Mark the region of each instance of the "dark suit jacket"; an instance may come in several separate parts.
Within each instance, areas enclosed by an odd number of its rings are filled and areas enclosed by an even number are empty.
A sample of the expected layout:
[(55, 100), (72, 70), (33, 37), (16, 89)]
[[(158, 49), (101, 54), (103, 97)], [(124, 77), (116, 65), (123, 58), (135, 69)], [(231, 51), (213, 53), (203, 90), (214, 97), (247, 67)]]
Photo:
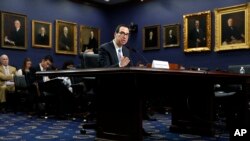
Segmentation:
[(38, 34), (36, 38), (36, 43), (38, 44), (45, 45), (49, 45), (49, 40), (48, 35), (45, 34), (43, 37), (41, 34)]
[[(202, 47), (206, 45), (206, 40), (204, 40), (205, 36), (205, 35), (204, 31), (200, 28), (199, 27), (199, 32), (197, 32), (196, 28), (195, 28), (191, 30), (189, 34), (189, 39), (188, 43), (189, 41), (189, 46), (190, 48), (195, 47)], [(197, 42), (197, 39), (200, 39), (201, 42)]]
[(175, 35), (172, 35), (172, 37), (168, 36), (167, 37), (166, 42), (167, 46), (169, 44), (177, 44), (177, 39)]
[(33, 76), (32, 77), (36, 78), (36, 81), (39, 82), (43, 82), (43, 77), (41, 76), (36, 76), (36, 74), (34, 74), (38, 71), (41, 71), (40, 67), (38, 64), (37, 66), (33, 68), (33, 75), (32, 73)]
[[(59, 45), (60, 50), (72, 50), (73, 48), (72, 47), (72, 43), (71, 39), (69, 35), (66, 37), (63, 33), (60, 38)], [(65, 47), (67, 46), (70, 48)]]
[(9, 38), (11, 38), (9, 39), (15, 42), (15, 46), (24, 46), (25, 40), (24, 32), (22, 28), (21, 28), (17, 31), (15, 30), (11, 32), (11, 34)]
[(238, 40), (244, 40), (241, 36), (241, 34), (238, 29), (234, 26), (231, 28), (229, 26), (225, 26), (227, 27), (223, 28), (222, 37), (222, 42), (226, 41), (227, 42), (231, 42), (232, 41), (231, 37), (233, 37)]
[[(115, 47), (113, 43), (113, 41), (106, 43), (102, 45), (101, 46), (99, 52), (99, 62), (101, 67), (119, 67), (119, 63)], [(128, 57), (130, 58), (129, 51), (126, 47), (122, 47), (123, 56)], [(128, 66), (129, 66), (132, 64), (130, 63)]]
[[(39, 64), (35, 67), (31, 69), (34, 70), (31, 72), (35, 73), (33, 74), (36, 79), (37, 82), (43, 82), (43, 76), (36, 76), (36, 74), (35, 74), (37, 71), (41, 71)], [(49, 68), (46, 70), (53, 70), (55, 69)], [(55, 77), (51, 76), (49, 78), (51, 79)]]
[[(43, 81), (43, 76), (35, 76), (36, 77), (36, 81), (38, 84), (40, 91), (44, 91), (59, 94), (66, 92), (64, 93), (69, 93), (66, 86), (63, 84), (61, 79), (56, 79), (50, 80), (46, 82)], [(40, 66), (38, 65), (33, 69), (34, 75), (36, 75), (34, 74), (38, 71), (41, 71)], [(52, 76), (48, 78), (52, 79), (54, 77)], [(47, 70), (54, 70), (49, 68), (48, 68)], [(62, 92), (58, 92), (61, 91), (63, 89), (64, 91)], [(65, 89), (66, 87), (66, 91)]]
[(28, 86), (32, 85), (36, 80), (35, 73), (35, 69), (34, 68), (30, 68), (30, 70), (31, 71), (27, 72), (26, 71), (22, 69), (22, 72), (25, 77), (26, 82)]
[(91, 39), (90, 37), (89, 40), (88, 49), (93, 49), (93, 51), (96, 55), (98, 52), (98, 42), (95, 37)]

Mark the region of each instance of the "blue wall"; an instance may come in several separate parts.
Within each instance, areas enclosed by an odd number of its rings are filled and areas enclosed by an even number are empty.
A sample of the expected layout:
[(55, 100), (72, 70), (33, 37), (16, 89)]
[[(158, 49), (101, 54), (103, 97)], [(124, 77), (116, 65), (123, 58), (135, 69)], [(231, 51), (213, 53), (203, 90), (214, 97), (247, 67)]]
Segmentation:
[[(107, 27), (106, 23), (107, 18), (104, 11), (101, 9), (96, 7), (80, 4), (67, 0), (1, 0), (0, 6), (0, 10), (3, 11), (19, 13), (27, 15), (28, 19), (28, 49), (25, 51), (17, 50), (13, 50), (0, 48), (0, 54), (4, 53), (8, 55), (10, 59), (10, 64), (15, 65), (13, 66), (21, 67), (24, 57), (31, 57), (34, 65), (38, 64), (43, 56), (49, 54), (54, 57), (55, 66), (61, 67), (64, 61), (69, 60), (74, 60), (77, 65), (80, 62), (78, 56), (67, 55), (63, 55), (55, 54), (55, 21), (56, 19), (65, 21), (74, 22), (78, 24), (78, 31), (79, 29), (79, 25), (84, 25), (96, 27), (101, 29), (101, 40), (106, 40), (105, 33), (109, 31), (106, 27)], [(31, 44), (32, 40), (31, 35), (32, 34), (31, 29), (31, 20), (38, 20), (50, 22), (52, 23), (52, 44), (53, 48), (51, 49), (33, 48)]]
[[(193, 53), (184, 54), (183, 49), (183, 31), (181, 30), (181, 47), (177, 48), (162, 48), (162, 41), (161, 44), (161, 49), (144, 52), (142, 50), (142, 30), (144, 26), (151, 25), (165, 25), (179, 23), (181, 24), (181, 29), (183, 28), (183, 15), (193, 13), (209, 10), (212, 10), (212, 51), (214, 48), (214, 9), (217, 8), (246, 3), (250, 0), (194, 0), (190, 1), (186, 0), (153, 0), (139, 4), (123, 4), (123, 5), (105, 9), (83, 4), (76, 3), (69, 0), (1, 0), (0, 9), (2, 11), (14, 12), (24, 14), (28, 16), (28, 48), (26, 51), (14, 50), (0, 48), (0, 54), (5, 53), (9, 55), (10, 59), (10, 63), (20, 68), (24, 57), (31, 57), (36, 65), (44, 55), (49, 54), (53, 55), (56, 66), (60, 67), (64, 61), (71, 59), (77, 64), (80, 62), (78, 56), (62, 55), (55, 54), (55, 20), (57, 19), (66, 21), (75, 22), (79, 25), (84, 25), (97, 27), (101, 29), (101, 43), (109, 41), (113, 38), (113, 32), (116, 25), (122, 23), (128, 24), (131, 22), (138, 24), (138, 33), (131, 35), (129, 43), (129, 46), (135, 48), (147, 58), (150, 62), (154, 59), (165, 60), (174, 63), (182, 64), (186, 67), (196, 66), (203, 67), (207, 67), (211, 69), (220, 68), (225, 69), (230, 64), (249, 64), (250, 60), (250, 50), (238, 50), (221, 52), (217, 53), (213, 51), (209, 52)], [(31, 20), (40, 20), (50, 22), (52, 22), (53, 32), (53, 49), (41, 49), (31, 47)], [(138, 55), (133, 54), (134, 60), (138, 60)]]
[[(129, 24), (131, 22), (138, 24), (138, 33), (131, 36), (130, 41), (130, 46), (132, 46), (142, 53), (150, 62), (154, 59), (164, 60), (168, 61), (172, 63), (176, 63), (181, 64), (186, 67), (194, 67), (192, 66), (206, 67), (212, 69), (226, 69), (229, 64), (250, 64), (250, 50), (239, 50), (229, 51), (217, 53), (213, 51), (214, 47), (214, 9), (224, 7), (240, 4), (246, 3), (250, 0), (191, 0), (153, 0), (140, 5), (127, 5), (126, 7), (122, 6), (112, 10), (116, 11), (112, 18), (115, 19), (113, 24), (125, 23)], [(210, 10), (212, 11), (212, 51), (207, 53), (203, 52), (199, 53), (191, 53), (185, 54), (183, 51), (183, 15), (188, 14), (205, 11)], [(162, 48), (162, 41), (161, 44), (161, 50), (142, 51), (142, 30), (144, 26), (151, 25), (162, 25), (160, 26), (178, 23), (182, 24), (181, 25), (181, 48)]]

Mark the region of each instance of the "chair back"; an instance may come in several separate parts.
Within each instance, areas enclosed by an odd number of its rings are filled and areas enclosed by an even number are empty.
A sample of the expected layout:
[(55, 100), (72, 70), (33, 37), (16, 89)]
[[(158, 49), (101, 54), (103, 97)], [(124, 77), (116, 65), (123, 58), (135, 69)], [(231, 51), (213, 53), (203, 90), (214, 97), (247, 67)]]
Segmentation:
[(19, 75), (21, 76), (14, 76), (15, 89), (18, 89), (16, 90), (21, 89), (26, 89), (27, 87), (27, 83), (24, 75)]
[(83, 54), (80, 56), (81, 62), (81, 68), (98, 68), (99, 66), (99, 54)]

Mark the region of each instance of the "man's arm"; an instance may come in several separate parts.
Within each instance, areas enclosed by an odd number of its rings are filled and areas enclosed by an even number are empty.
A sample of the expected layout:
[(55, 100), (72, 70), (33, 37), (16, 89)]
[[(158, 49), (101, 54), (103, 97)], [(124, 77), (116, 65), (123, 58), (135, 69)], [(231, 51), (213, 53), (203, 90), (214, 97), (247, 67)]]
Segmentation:
[(8, 75), (3, 74), (5, 73), (0, 72), (0, 80), (2, 81), (6, 81), (13, 80), (13, 75), (12, 74)]

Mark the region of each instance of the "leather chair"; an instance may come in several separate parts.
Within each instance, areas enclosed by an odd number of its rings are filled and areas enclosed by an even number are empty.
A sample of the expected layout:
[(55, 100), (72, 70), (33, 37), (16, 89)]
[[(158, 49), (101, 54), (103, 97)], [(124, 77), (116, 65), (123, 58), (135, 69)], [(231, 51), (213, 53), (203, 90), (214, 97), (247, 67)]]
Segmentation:
[[(87, 111), (91, 112), (90, 113), (90, 115), (84, 117), (84, 120), (83, 129), (82, 129), (79, 131), (83, 134), (86, 134), (86, 128), (96, 128), (96, 124), (90, 123), (88, 123), (88, 119), (91, 118), (93, 119), (95, 115), (96, 114), (92, 113), (96, 111), (94, 102), (95, 97), (95, 93), (96, 79), (95, 77), (83, 77), (83, 81), (86, 87), (86, 97), (85, 102), (87, 99)], [(99, 54), (82, 54), (79, 56), (81, 60), (81, 67), (82, 69), (97, 68), (99, 67)]]
[(12, 108), (14, 108), (14, 112), (16, 112), (20, 110), (28, 110), (29, 106), (28, 100), (29, 96), (29, 91), (28, 86), (26, 81), (25, 76), (21, 75), (19, 76), (14, 76), (14, 77), (15, 92), (14, 93), (15, 95), (11, 101)]
[(99, 66), (99, 54), (81, 54), (79, 57), (81, 61), (81, 68), (98, 68)]

